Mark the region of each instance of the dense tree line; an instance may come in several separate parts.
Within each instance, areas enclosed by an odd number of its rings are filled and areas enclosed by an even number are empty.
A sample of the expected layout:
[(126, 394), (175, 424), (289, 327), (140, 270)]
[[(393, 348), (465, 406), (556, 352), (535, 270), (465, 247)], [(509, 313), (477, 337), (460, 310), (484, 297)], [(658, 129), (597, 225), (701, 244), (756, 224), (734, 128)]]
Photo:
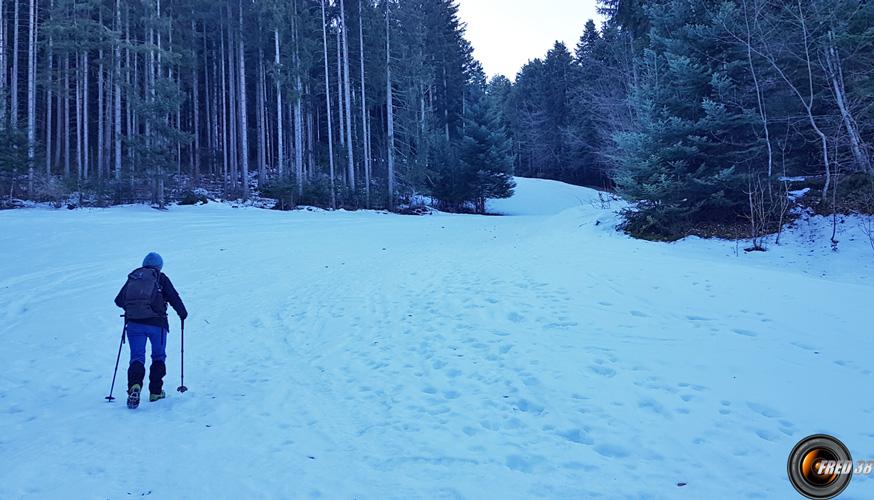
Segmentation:
[(789, 188), (814, 187), (813, 201), (825, 210), (835, 210), (840, 201), (868, 188), (869, 195), (856, 197), (873, 210), (871, 144), (874, 131), (874, 5), (860, 0), (602, 0), (606, 23), (587, 22), (575, 47), (557, 43), (546, 55), (525, 65), (512, 81), (499, 75), (488, 82), (466, 39), (455, 0), (0, 0), (0, 186), (5, 194), (44, 200), (74, 191), (116, 201), (145, 199), (164, 204), (166, 182), (177, 199), (180, 191), (205, 186), (227, 198), (272, 197), (288, 207), (303, 203), (335, 207), (399, 207), (429, 197), (445, 210), (484, 210), (486, 198), (510, 195), (515, 175), (546, 177), (615, 190), (636, 204), (627, 214), (626, 230), (638, 235), (663, 239), (685, 234), (702, 225), (747, 222), (754, 237), (779, 226), (787, 214)]
[(481, 66), (473, 58), (453, 0), (0, 0), (0, 171), (11, 198), (15, 192), (39, 200), (74, 190), (98, 193), (120, 202), (146, 197), (163, 206), (167, 182), (175, 189), (217, 185), (224, 197), (248, 199), (258, 194), (280, 199), (285, 207), (305, 203), (337, 207), (395, 207), (425, 195), (448, 209), (484, 209), (484, 198), (510, 195), (513, 147), (499, 123), (498, 101), (491, 97)]
[(795, 187), (814, 186), (819, 202), (833, 211), (836, 198), (855, 186), (871, 186), (872, 164), (870, 146), (874, 132), (874, 4), (858, 0), (604, 0), (601, 5), (608, 20), (599, 30), (590, 20), (573, 50), (558, 42), (543, 58), (531, 61), (520, 71), (513, 85), (499, 78), (491, 83), (501, 88), (503, 121), (516, 145), (516, 174), (551, 177), (589, 185), (613, 187), (638, 205), (628, 216), (627, 229), (636, 234), (659, 238), (679, 236), (699, 224), (747, 221), (754, 237), (784, 221), (789, 178)]

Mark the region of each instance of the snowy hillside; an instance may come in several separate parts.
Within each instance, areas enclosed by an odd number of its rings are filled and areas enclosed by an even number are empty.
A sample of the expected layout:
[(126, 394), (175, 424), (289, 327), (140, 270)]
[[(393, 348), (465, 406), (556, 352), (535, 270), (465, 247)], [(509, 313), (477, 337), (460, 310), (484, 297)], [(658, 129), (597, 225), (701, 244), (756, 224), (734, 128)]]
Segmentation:
[[(157, 211), (140, 206), (78, 211), (35, 209), (0, 212), (0, 445), (0, 498), (444, 498), (798, 498), (786, 477), (786, 459), (795, 442), (809, 434), (826, 431), (842, 439), (858, 459), (874, 459), (871, 303), (874, 295), (874, 254), (852, 218), (841, 225), (839, 252), (831, 252), (825, 220), (802, 221), (771, 252), (735, 255), (735, 242), (688, 239), (671, 244), (637, 241), (615, 231), (617, 201), (602, 209), (596, 192), (551, 181), (519, 179), (516, 197), (489, 205), (507, 217), (436, 214), (417, 218), (368, 212), (278, 212), (214, 204)], [(159, 251), (191, 314), (186, 324), (185, 395), (172, 391), (179, 383), (179, 322), (171, 315), (166, 400), (128, 411), (123, 402), (105, 403), (123, 323), (112, 301), (127, 274), (151, 250)], [(874, 498), (874, 478), (856, 477), (841, 499)], [(126, 345), (115, 396), (123, 394)]]

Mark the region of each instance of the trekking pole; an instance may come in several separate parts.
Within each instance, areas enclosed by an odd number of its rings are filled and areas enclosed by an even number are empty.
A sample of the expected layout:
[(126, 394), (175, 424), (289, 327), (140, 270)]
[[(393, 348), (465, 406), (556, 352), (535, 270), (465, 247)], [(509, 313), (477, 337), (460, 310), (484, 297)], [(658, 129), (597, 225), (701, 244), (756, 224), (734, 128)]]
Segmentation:
[(118, 366), (119, 364), (122, 347), (125, 342), (126, 326), (126, 322), (125, 322), (122, 333), (115, 368), (110, 391), (109, 395), (105, 398), (108, 402), (112, 402), (115, 398), (112, 396), (116, 379)]
[(180, 363), (180, 367), (181, 385), (177, 389), (178, 392), (183, 393), (189, 389), (184, 385), (184, 318), (181, 322), (181, 338)]

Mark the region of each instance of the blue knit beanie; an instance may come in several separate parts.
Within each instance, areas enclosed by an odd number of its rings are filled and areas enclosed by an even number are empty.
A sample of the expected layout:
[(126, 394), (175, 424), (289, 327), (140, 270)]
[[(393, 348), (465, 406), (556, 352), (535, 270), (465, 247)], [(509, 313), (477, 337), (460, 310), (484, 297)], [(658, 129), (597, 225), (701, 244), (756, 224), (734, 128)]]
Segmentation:
[(143, 267), (156, 269), (160, 271), (163, 266), (163, 259), (158, 253), (154, 252), (150, 252), (144, 259), (142, 265)]

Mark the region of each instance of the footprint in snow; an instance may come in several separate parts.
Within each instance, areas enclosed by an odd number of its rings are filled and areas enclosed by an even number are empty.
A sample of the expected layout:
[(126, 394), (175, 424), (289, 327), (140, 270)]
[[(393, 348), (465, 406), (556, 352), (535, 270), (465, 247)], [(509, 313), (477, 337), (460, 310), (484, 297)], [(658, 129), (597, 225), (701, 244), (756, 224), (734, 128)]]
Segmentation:
[(608, 367), (593, 365), (588, 368), (593, 372), (604, 377), (612, 377), (616, 375), (616, 371)]
[(523, 321), (524, 321), (525, 317), (515, 312), (510, 312), (512, 313), (508, 314), (507, 319), (515, 323), (519, 323)]
[(580, 429), (570, 429), (570, 430), (558, 433), (558, 435), (562, 437), (571, 442), (580, 444), (589, 445), (595, 444), (594, 443), (593, 439), (584, 431)]
[(809, 345), (803, 343), (792, 341), (794, 342), (790, 342), (790, 344), (801, 349), (809, 351), (814, 351), (815, 348)]
[(545, 408), (541, 405), (529, 401), (525, 399), (521, 399), (516, 402), (516, 408), (523, 412), (530, 413), (539, 414), (543, 412)]
[(544, 461), (543, 457), (536, 456), (526, 457), (519, 455), (509, 455), (506, 459), (506, 466), (511, 469), (526, 473), (532, 473), (535, 465)]
[(579, 325), (577, 324), (579, 323), (567, 321), (569, 322), (554, 322), (543, 325), (543, 329), (547, 330), (562, 329), (568, 329)]
[(627, 457), (630, 453), (628, 450), (621, 446), (613, 444), (601, 444), (594, 447), (596, 452), (605, 457), (610, 458), (622, 458)]
[(749, 330), (741, 329), (733, 329), (732, 331), (737, 334), (740, 335), (750, 337), (757, 337), (759, 334), (755, 332)]
[(757, 436), (764, 440), (771, 441), (776, 441), (780, 438), (776, 433), (764, 429), (760, 429), (755, 431)]
[(638, 407), (669, 418), (669, 413), (665, 410), (661, 403), (652, 398), (643, 398), (638, 401)]
[(713, 319), (705, 317), (694, 315), (687, 315), (686, 318), (691, 321), (710, 321)]
[(758, 414), (767, 418), (775, 418), (780, 416), (780, 413), (776, 410), (772, 408), (762, 404), (751, 402), (747, 402), (747, 406), (753, 411)]

